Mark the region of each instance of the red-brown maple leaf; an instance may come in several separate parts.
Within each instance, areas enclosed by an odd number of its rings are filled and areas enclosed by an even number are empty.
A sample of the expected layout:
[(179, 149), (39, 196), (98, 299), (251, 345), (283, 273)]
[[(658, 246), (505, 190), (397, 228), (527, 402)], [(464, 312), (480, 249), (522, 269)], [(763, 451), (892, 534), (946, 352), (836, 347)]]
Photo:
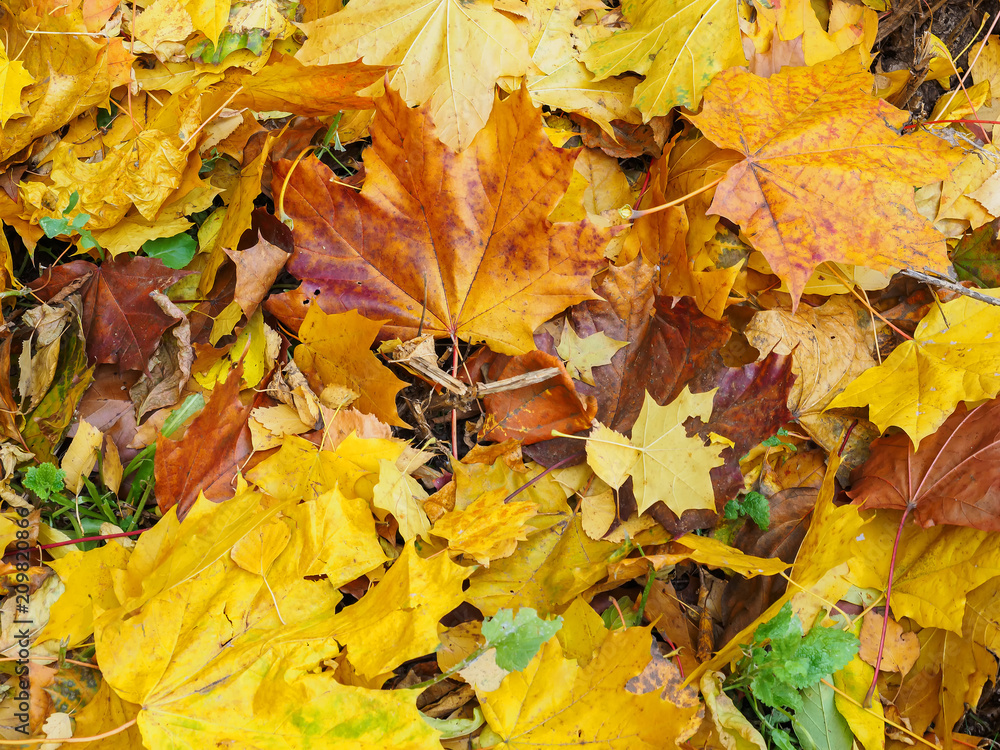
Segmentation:
[[(574, 303), (594, 297), (589, 282), (611, 233), (585, 221), (553, 225), (547, 218), (568, 186), (577, 152), (553, 147), (542, 131), (539, 114), (523, 89), (495, 105), (488, 123), (464, 152), (456, 153), (436, 139), (429, 106), (411, 110), (392, 89), (377, 100), (371, 147), (364, 152), (366, 179), (361, 193), (337, 183), (332, 173), (317, 160), (304, 160), (292, 170), (289, 162), (275, 164), (273, 192), (294, 224), (295, 250), (287, 269), (304, 282), (298, 296), (304, 303), (313, 297), (330, 314), (355, 308), (368, 318), (390, 320), (382, 334), (412, 337), (418, 331), (477, 342), (484, 341), (496, 352), (516, 355), (533, 349), (532, 331), (542, 322)], [(267, 308), (278, 315), (289, 310), (279, 296)]]
[(163, 333), (177, 321), (162, 310), (150, 296), (150, 292), (164, 290), (189, 272), (168, 269), (157, 259), (142, 257), (127, 257), (107, 260), (100, 266), (80, 260), (57, 266), (46, 272), (32, 285), (43, 300), (48, 300), (67, 284), (80, 277), (90, 274), (80, 287), (83, 303), (82, 321), (89, 362), (102, 364), (117, 364), (120, 370), (144, 370)]

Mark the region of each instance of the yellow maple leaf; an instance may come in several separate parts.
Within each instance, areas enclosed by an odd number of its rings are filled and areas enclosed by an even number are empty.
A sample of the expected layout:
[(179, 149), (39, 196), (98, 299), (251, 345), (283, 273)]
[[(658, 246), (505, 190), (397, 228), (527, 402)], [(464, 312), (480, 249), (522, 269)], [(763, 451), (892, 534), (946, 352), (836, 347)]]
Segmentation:
[(573, 58), (565, 62), (546, 76), (527, 76), (528, 91), (536, 106), (546, 105), (553, 109), (579, 113), (590, 119), (609, 135), (614, 136), (615, 131), (611, 121), (620, 120), (634, 124), (641, 121), (641, 116), (631, 105), (636, 85), (642, 80), (636, 76), (627, 75), (597, 80), (584, 64)]
[(524, 523), (538, 513), (538, 507), (535, 503), (519, 499), (504, 503), (508, 494), (504, 489), (483, 494), (464, 509), (452, 511), (446, 514), (435, 523), (432, 533), (449, 541), (449, 549), (469, 555), (488, 568), (492, 560), (508, 557), (516, 550), (518, 541), (528, 540), (528, 531)]
[(733, 4), (719, 0), (624, 0), (621, 11), (632, 27), (592, 44), (581, 57), (598, 81), (630, 71), (647, 76), (635, 89), (632, 105), (641, 111), (646, 122), (655, 116), (666, 115), (672, 107), (680, 105), (697, 110), (705, 89), (716, 73), (745, 61), (741, 45), (737, 10)]
[(73, 146), (65, 141), (58, 143), (50, 156), (52, 163), (49, 185), (39, 182), (21, 183), (20, 188), (21, 197), (29, 206), (36, 207), (34, 220), (44, 216), (61, 216), (62, 209), (70, 204), (73, 192), (79, 196), (73, 213), (89, 214), (87, 229), (108, 229), (123, 219), (133, 205), (146, 220), (154, 220), (160, 208), (180, 184), (188, 154), (178, 136), (155, 129), (147, 129), (108, 152), (102, 160), (91, 163), (78, 160)]
[(666, 666), (669, 676), (666, 686), (639, 694), (631, 681), (650, 662), (650, 629), (637, 627), (608, 633), (595, 657), (583, 668), (573, 659), (566, 659), (558, 638), (550, 639), (525, 670), (507, 675), (498, 690), (479, 696), (495, 747), (540, 750), (557, 746), (598, 746), (612, 750), (663, 750), (677, 747), (676, 743), (690, 737), (700, 725), (700, 703), (694, 690), (680, 689), (680, 674)]
[(214, 45), (218, 45), (219, 37), (229, 21), (231, 3), (230, 0), (182, 0), (177, 4), (189, 14), (194, 29), (203, 33)]
[(342, 11), (302, 25), (308, 39), (295, 57), (306, 65), (322, 65), (353, 62), (361, 57), (366, 64), (400, 66), (389, 76), (389, 82), (410, 106), (431, 102), (438, 139), (457, 150), (466, 149), (478, 131), (485, 125), (493, 105), (495, 83), (502, 76), (523, 76), (529, 58), (527, 42), (510, 19), (495, 10), (491, 0), (355, 0)]
[(8, 57), (2, 42), (0, 42), (0, 126), (6, 126), (8, 120), (17, 115), (26, 113), (21, 106), (21, 93), (24, 88), (34, 83), (35, 79), (27, 71), (22, 63), (17, 61), (11, 61)]
[(55, 570), (65, 587), (64, 592), (50, 609), (48, 621), (35, 640), (38, 644), (50, 639), (67, 642), (69, 649), (88, 640), (93, 633), (93, 604), (103, 610), (118, 605), (113, 593), (112, 572), (125, 569), (131, 551), (114, 539), (110, 544), (85, 552), (74, 550), (61, 559), (51, 561), (47, 564)]
[[(869, 406), (869, 419), (883, 431), (894, 424), (904, 430), (917, 448), (923, 438), (935, 432), (962, 401), (970, 402), (996, 397), (1000, 391), (1000, 340), (995, 334), (1000, 328), (1000, 308), (968, 297), (933, 306), (916, 328), (912, 340), (903, 342), (879, 366), (870, 368), (849, 384), (827, 407)], [(986, 291), (994, 295), (1000, 294), (1000, 290)]]
[(298, 334), (302, 344), (295, 349), (294, 360), (308, 380), (315, 393), (320, 394), (327, 386), (344, 386), (361, 395), (354, 406), (363, 413), (373, 414), (385, 423), (404, 427), (409, 426), (399, 417), (396, 405), (396, 395), (406, 384), (397, 377), (369, 350), (384, 322), (369, 320), (353, 310), (338, 314), (326, 314), (316, 304), (310, 305)]
[(292, 435), (286, 436), (278, 452), (263, 461), (247, 474), (247, 479), (278, 499), (310, 499), (337, 488), (350, 497), (361, 497), (372, 500), (372, 490), (379, 473), (379, 459), (395, 462), (403, 452), (403, 443), (384, 439), (362, 439), (352, 433), (333, 450), (321, 450), (304, 438)]
[[(366, 501), (359, 501), (376, 556), (359, 568), (340, 570), (346, 556), (360, 552), (356, 538), (343, 536), (345, 499), (338, 491), (297, 505), (276, 504), (259, 493), (245, 490), (225, 503), (211, 503), (201, 497), (181, 524), (172, 511), (142, 537), (126, 562), (113, 545), (83, 554), (67, 575), (70, 581), (90, 574), (90, 585), (78, 587), (94, 598), (96, 655), (109, 690), (94, 697), (94, 710), (83, 710), (87, 727), (104, 726), (95, 712), (126, 719), (137, 716), (143, 744), (156, 748), (181, 741), (192, 748), (220, 744), (273, 748), (342, 742), (347, 746), (427, 748), (436, 735), (416, 713), (414, 691), (389, 692), (341, 684), (333, 671), (310, 675), (316, 663), (339, 656), (345, 645), (359, 674), (376, 676), (390, 671), (405, 660), (431, 652), (438, 644), (437, 621), (460, 602), (466, 571), (441, 554), (425, 561), (408, 545), (379, 584), (358, 603), (336, 614), (341, 597), (336, 587), (383, 560)], [(330, 719), (333, 715), (377, 717), (375, 728), (355, 726), (350, 719)]]
[(627, 474), (633, 478), (633, 488), (640, 514), (661, 500), (678, 516), (686, 510), (696, 508), (715, 509), (715, 500), (709, 470), (724, 463), (721, 455), (724, 445), (705, 446), (700, 437), (687, 437), (683, 423), (688, 417), (696, 416), (707, 422), (711, 414), (715, 390), (692, 395), (686, 385), (680, 395), (669, 404), (660, 407), (647, 392), (641, 412), (633, 427), (631, 440), (602, 425), (597, 426), (587, 441), (588, 463), (603, 480), (613, 487), (619, 487)]
[(376, 587), (359, 601), (340, 612), (323, 627), (336, 637), (337, 642), (346, 646), (349, 660), (360, 675), (371, 678), (390, 672), (405, 661), (433, 652), (439, 644), (437, 622), (463, 601), (463, 583), (470, 570), (456, 564), (446, 555), (437, 555), (424, 559), (417, 554), (412, 543), (407, 543), (399, 557)]
[(615, 340), (600, 332), (581, 339), (566, 319), (557, 352), (565, 362), (570, 376), (590, 385), (595, 385), (592, 368), (610, 364), (612, 358), (617, 351), (628, 344), (628, 342)]
[(582, 511), (570, 509), (563, 494), (560, 504), (548, 503), (538, 495), (533, 495), (539, 502), (539, 514), (527, 522), (537, 530), (530, 534), (528, 540), (519, 544), (513, 555), (493, 562), (489, 568), (480, 568), (470, 578), (470, 585), (465, 598), (487, 616), (492, 616), (502, 608), (532, 607), (541, 615), (552, 613), (607, 576), (607, 564), (620, 548), (618, 544), (592, 540), (583, 530)]

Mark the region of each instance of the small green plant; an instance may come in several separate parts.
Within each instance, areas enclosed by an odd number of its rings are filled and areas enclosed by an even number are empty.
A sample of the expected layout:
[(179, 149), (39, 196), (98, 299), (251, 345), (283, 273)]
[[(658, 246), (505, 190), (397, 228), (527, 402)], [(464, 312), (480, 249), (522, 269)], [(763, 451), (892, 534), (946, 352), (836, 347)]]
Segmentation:
[[(113, 492), (99, 492), (90, 479), (86, 479), (90, 504), (82, 504), (80, 497), (67, 497), (65, 493), (65, 472), (49, 462), (27, 468), (22, 481), (23, 486), (35, 493), (44, 506), (46, 523), (54, 528), (71, 531), (78, 537), (99, 535), (101, 524), (108, 522), (118, 525), (120, 521)], [(93, 547), (97, 543), (83, 543), (84, 550)]]
[(103, 261), (103, 250), (91, 232), (85, 226), (91, 218), (89, 214), (81, 212), (70, 220), (69, 215), (76, 206), (79, 200), (79, 193), (75, 191), (71, 195), (69, 203), (62, 213), (62, 218), (43, 217), (39, 223), (47, 238), (53, 238), (63, 235), (80, 234), (80, 248), (85, 249), (97, 249)]
[(60, 494), (64, 488), (65, 472), (50, 463), (46, 462), (36, 466), (29, 467), (26, 471), (23, 481), (23, 485), (32, 491), (43, 501), (48, 501), (54, 495)]
[(767, 498), (758, 491), (750, 491), (741, 498), (737, 498), (729, 501), (724, 508), (724, 518), (734, 520), (744, 516), (749, 518), (762, 530), (768, 530), (770, 522), (770, 508)]
[[(799, 617), (792, 612), (791, 603), (786, 603), (774, 618), (758, 627), (754, 634), (753, 643), (744, 649), (744, 655), (723, 687), (728, 692), (741, 690), (746, 692), (749, 706), (760, 722), (763, 734), (770, 738), (773, 745), (784, 750), (790, 750), (794, 747), (790, 733), (778, 725), (791, 721), (797, 735), (801, 733), (794, 720), (793, 712), (804, 711), (812, 713), (817, 702), (818, 689), (823, 687), (820, 681), (846, 666), (859, 651), (859, 641), (853, 634), (839, 629), (816, 625), (805, 635)], [(772, 710), (766, 712), (760, 704)]]
[[(797, 452), (797, 446), (791, 442), (781, 439), (784, 437), (789, 437), (791, 433), (783, 428), (779, 428), (777, 434), (764, 439), (759, 445), (770, 448), (771, 447), (783, 446), (793, 452)], [(748, 453), (741, 457), (741, 460), (745, 460), (750, 454)]]

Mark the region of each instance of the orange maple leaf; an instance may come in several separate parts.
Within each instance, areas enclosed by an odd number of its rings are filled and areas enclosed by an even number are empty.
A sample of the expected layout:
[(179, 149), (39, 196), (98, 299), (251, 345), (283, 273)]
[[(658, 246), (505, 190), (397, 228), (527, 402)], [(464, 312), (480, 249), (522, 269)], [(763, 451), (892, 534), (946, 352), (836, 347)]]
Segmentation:
[(753, 246), (765, 255), (775, 273), (787, 283), (796, 305), (811, 271), (820, 263), (829, 260), (886, 270), (903, 266), (944, 271), (948, 265), (946, 241), (916, 210), (912, 189), (945, 178), (963, 156), (942, 139), (923, 132), (901, 135), (898, 131), (909, 120), (909, 114), (872, 95), (874, 76), (857, 68), (856, 53), (848, 53), (813, 67), (787, 68), (765, 80), (743, 68), (732, 68), (717, 76), (706, 91), (702, 113), (690, 118), (718, 147), (739, 150), (746, 158), (729, 169), (713, 200), (710, 210), (740, 224)]
[(412, 110), (390, 89), (376, 104), (377, 112), (371, 131), (373, 145), (363, 154), (367, 178), (360, 194), (333, 181), (333, 174), (317, 160), (302, 161), (289, 175), (289, 162), (275, 164), (273, 190), (294, 222), (295, 250), (287, 269), (305, 282), (299, 291), (316, 298), (323, 309), (331, 313), (355, 309), (368, 318), (391, 320), (383, 332), (412, 338), (422, 324), (424, 332), (488, 344), (494, 351), (516, 355), (534, 349), (532, 333), (538, 325), (572, 304), (595, 297), (589, 282), (611, 233), (587, 221), (553, 224), (546, 218), (567, 189), (577, 152), (553, 147), (543, 133), (538, 112), (523, 89), (495, 106), (489, 120), (468, 149), (458, 154), (437, 139), (428, 106)]

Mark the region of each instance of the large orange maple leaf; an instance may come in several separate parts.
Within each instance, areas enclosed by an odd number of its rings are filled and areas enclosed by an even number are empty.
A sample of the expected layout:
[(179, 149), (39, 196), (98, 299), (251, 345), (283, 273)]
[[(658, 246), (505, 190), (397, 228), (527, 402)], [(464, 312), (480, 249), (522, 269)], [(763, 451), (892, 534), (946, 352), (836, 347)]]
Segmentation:
[(848, 53), (812, 67), (788, 68), (765, 80), (743, 68), (732, 68), (715, 77), (705, 93), (702, 113), (690, 118), (715, 145), (744, 153), (744, 160), (731, 167), (716, 192), (710, 211), (740, 224), (753, 246), (765, 255), (775, 273), (788, 283), (795, 305), (815, 266), (829, 260), (881, 269), (907, 267), (944, 271), (948, 265), (946, 241), (916, 210), (912, 189), (945, 178), (961, 159), (961, 151), (929, 133), (899, 134), (910, 115), (872, 95), (873, 75), (857, 69), (856, 54)]
[(287, 269), (304, 283), (290, 298), (304, 314), (305, 294), (330, 314), (356, 309), (370, 319), (389, 319), (383, 333), (411, 338), (421, 326), (424, 332), (488, 344), (495, 352), (517, 354), (534, 349), (532, 331), (551, 316), (582, 300), (596, 298), (590, 283), (610, 234), (586, 221), (552, 224), (547, 217), (568, 187), (577, 151), (554, 148), (543, 134), (539, 115), (523, 89), (495, 105), (487, 125), (464, 152), (457, 153), (437, 139), (428, 106), (411, 110), (391, 89), (376, 102), (377, 112), (371, 129), (372, 145), (364, 154), (366, 177), (361, 193), (333, 181), (334, 175), (316, 159), (303, 162), (289, 172), (289, 162), (275, 164), (273, 190), (294, 222), (295, 249)]

